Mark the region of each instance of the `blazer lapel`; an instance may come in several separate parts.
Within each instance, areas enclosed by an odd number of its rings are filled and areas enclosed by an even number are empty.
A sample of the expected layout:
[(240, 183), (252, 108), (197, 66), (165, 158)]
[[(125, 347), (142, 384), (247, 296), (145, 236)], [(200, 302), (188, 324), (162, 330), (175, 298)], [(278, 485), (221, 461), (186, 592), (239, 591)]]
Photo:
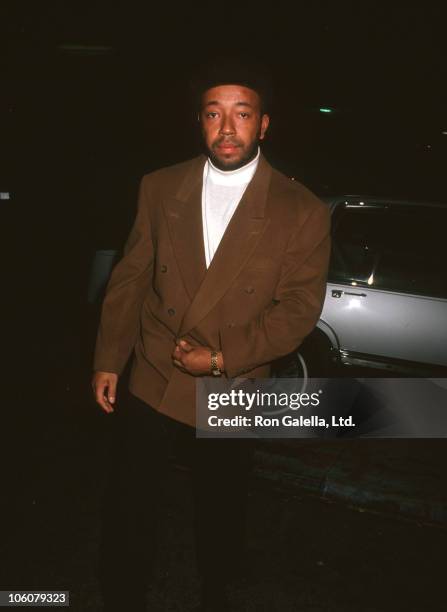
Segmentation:
[[(222, 238), (221, 242), (190, 306), (186, 312), (181, 326), (179, 335), (184, 335), (190, 331), (205, 317), (221, 298), (239, 273), (254, 250), (269, 222), (264, 215), (271, 174), (271, 167), (261, 154), (256, 173), (247, 188)], [(204, 260), (202, 223), (200, 218), (200, 241), (202, 248), (202, 256)], [(185, 237), (191, 249), (191, 237)], [(198, 239), (197, 232), (194, 239)], [(201, 216), (201, 205), (199, 211)]]
[(203, 171), (206, 158), (202, 155), (193, 161), (192, 167), (187, 173), (174, 197), (168, 198), (164, 203), (164, 211), (170, 234), (171, 241), (178, 266), (184, 282), (185, 288), (191, 300), (193, 300), (206, 273), (206, 264), (203, 240), (202, 217), (202, 209), (201, 205), (202, 195)]

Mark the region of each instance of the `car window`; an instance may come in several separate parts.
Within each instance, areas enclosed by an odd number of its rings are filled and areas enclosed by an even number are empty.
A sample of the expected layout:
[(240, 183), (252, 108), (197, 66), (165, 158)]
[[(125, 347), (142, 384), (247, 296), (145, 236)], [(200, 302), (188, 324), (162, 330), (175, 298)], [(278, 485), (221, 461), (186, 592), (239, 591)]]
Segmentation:
[(377, 209), (354, 207), (340, 207), (335, 213), (333, 225), (333, 244), (329, 280), (342, 283), (423, 295), (447, 298), (447, 274), (446, 270), (447, 258), (445, 252), (444, 237), (447, 220), (447, 207), (391, 205)]
[(374, 287), (436, 297), (447, 298), (447, 262), (445, 242), (445, 231), (447, 220), (447, 209), (434, 207), (400, 206), (389, 212), (385, 236), (373, 283)]
[(380, 252), (381, 229), (384, 224), (384, 215), (387, 210), (382, 208), (374, 209), (350, 208), (340, 205), (335, 211), (332, 225), (333, 233), (331, 261), (329, 275), (329, 280), (354, 285), (367, 285), (374, 271)]

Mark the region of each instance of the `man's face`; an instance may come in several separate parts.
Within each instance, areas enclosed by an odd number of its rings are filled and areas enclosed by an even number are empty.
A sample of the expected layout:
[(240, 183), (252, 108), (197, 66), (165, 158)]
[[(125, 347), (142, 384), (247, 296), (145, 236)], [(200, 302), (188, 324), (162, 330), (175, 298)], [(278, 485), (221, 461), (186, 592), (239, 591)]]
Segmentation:
[(223, 85), (209, 89), (203, 94), (200, 115), (200, 119), (205, 146), (212, 161), (217, 167), (223, 170), (233, 170), (242, 166), (256, 156), (259, 141), (263, 139), (269, 123), (269, 118), (266, 113), (261, 116), (260, 99), (258, 94), (253, 90), (240, 85)]

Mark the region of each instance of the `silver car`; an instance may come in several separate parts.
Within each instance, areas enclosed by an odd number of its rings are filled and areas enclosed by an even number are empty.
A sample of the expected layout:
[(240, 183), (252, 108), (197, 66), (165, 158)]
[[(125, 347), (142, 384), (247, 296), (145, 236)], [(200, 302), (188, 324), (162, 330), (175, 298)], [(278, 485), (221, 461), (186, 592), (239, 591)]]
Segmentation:
[(310, 375), (326, 375), (331, 364), (377, 368), (399, 374), (416, 376), (447, 375), (447, 205), (402, 201), (354, 196), (325, 198), (332, 211), (332, 254), (324, 307), (317, 328), (299, 349), (299, 360)]

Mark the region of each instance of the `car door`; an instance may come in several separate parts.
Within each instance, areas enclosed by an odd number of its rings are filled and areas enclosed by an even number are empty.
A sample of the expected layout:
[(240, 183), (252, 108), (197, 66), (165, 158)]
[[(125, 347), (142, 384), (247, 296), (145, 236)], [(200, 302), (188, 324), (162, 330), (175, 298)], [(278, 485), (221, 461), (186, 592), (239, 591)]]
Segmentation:
[(363, 202), (356, 204), (343, 203), (336, 207), (333, 217), (333, 245), (327, 292), (321, 320), (329, 325), (337, 335), (345, 362), (371, 361), (380, 363), (407, 362), (447, 366), (447, 277), (444, 235), (447, 224), (447, 207), (393, 203), (388, 204)]

